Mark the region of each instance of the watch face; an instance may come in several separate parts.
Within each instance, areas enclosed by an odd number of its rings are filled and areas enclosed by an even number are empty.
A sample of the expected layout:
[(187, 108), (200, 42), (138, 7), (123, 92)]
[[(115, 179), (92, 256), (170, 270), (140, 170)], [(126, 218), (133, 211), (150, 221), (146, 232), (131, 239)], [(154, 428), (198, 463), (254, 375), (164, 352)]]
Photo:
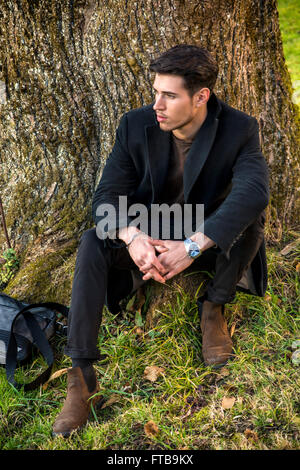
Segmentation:
[(201, 250), (197, 242), (195, 242), (190, 239), (186, 239), (184, 242), (187, 253), (191, 258), (196, 258), (201, 255)]
[(196, 243), (191, 243), (189, 247), (189, 254), (192, 258), (196, 257), (200, 254), (200, 250), (198, 244)]

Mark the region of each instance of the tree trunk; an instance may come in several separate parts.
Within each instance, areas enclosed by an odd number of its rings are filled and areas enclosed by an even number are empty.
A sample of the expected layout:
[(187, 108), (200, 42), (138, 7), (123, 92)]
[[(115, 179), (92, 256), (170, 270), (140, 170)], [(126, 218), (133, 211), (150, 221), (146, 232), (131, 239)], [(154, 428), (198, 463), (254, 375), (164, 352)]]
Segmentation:
[[(1, 34), (0, 111), (1, 176), (0, 189), (9, 235), (13, 245), (22, 255), (22, 268), (7, 289), (12, 294), (21, 295), (29, 300), (55, 300), (68, 303), (77, 244), (81, 233), (91, 225), (91, 199), (106, 159), (113, 144), (117, 124), (121, 115), (129, 109), (150, 103), (152, 99), (151, 78), (148, 69), (149, 59), (168, 48), (179, 43), (199, 44), (211, 51), (218, 61), (220, 73), (215, 92), (220, 98), (257, 118), (260, 126), (262, 149), (270, 167), (272, 195), (268, 220), (268, 232), (270, 241), (280, 240), (283, 228), (292, 226), (297, 218), (296, 189), (299, 172), (296, 109), (291, 100), (291, 84), (284, 60), (275, 0), (223, 0), (194, 2), (185, 0), (80, 0), (12, 0), (2, 3), (0, 11), (0, 30)], [(1, 230), (0, 248), (5, 249), (5, 237)]]

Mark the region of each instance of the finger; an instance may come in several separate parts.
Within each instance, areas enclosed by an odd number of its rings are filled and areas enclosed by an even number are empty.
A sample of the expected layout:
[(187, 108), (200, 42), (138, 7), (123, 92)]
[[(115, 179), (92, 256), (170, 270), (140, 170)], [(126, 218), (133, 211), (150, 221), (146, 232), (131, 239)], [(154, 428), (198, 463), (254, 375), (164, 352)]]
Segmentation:
[(177, 271), (171, 271), (163, 277), (166, 279), (164, 280), (168, 280), (175, 276), (177, 273)]
[[(142, 272), (145, 276), (141, 279), (146, 280), (152, 278), (157, 281), (162, 282), (164, 282), (164, 274), (166, 273), (159, 273), (152, 265), (149, 269), (140, 268), (140, 272)], [(145, 278), (146, 274), (148, 276)]]
[(146, 281), (147, 280), (151, 279), (152, 278), (152, 274), (148, 271), (143, 277), (142, 279)]
[[(143, 263), (142, 261), (138, 268), (142, 271), (148, 271), (152, 269), (153, 269), (155, 261), (155, 257), (154, 259), (149, 260), (145, 262), (144, 260), (144, 264), (141, 263)], [(162, 268), (163, 268), (162, 264), (161, 267)]]
[(163, 240), (155, 239), (150, 239), (148, 240), (150, 244), (154, 245), (165, 246), (165, 244)]
[(153, 266), (152, 267), (152, 263), (145, 263), (145, 264), (139, 267), (140, 271), (144, 272), (148, 272)]
[(166, 283), (165, 282), (164, 276), (163, 278), (156, 270), (152, 268), (143, 276), (143, 280), (148, 280), (152, 278), (157, 281), (162, 283)]
[(165, 283), (165, 279), (164, 278), (156, 269), (152, 269), (152, 270), (148, 272), (151, 274), (152, 274), (152, 278), (157, 281), (163, 283)]
[(165, 273), (166, 271), (165, 267), (163, 265), (154, 254), (152, 255), (151, 255), (145, 263), (140, 265), (140, 270), (149, 270), (154, 267), (157, 271), (161, 273)]
[(152, 266), (154, 266), (157, 270), (158, 272), (163, 274), (167, 272), (165, 267), (161, 264), (157, 258), (155, 258), (152, 262)]
[(160, 252), (158, 253), (163, 253), (168, 251), (168, 248), (166, 247), (161, 246), (157, 246), (155, 247), (156, 251)]
[(160, 276), (154, 275), (149, 274), (151, 273), (147, 273), (142, 279), (145, 281), (152, 279), (158, 282), (165, 284), (165, 279)]

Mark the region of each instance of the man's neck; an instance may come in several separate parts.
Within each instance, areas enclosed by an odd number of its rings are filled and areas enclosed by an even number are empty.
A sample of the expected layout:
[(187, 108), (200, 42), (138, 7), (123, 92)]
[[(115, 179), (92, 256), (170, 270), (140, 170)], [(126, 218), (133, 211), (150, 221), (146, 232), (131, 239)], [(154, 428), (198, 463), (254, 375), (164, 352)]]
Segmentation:
[(207, 116), (207, 106), (204, 107), (200, 109), (202, 110), (197, 114), (193, 120), (186, 125), (180, 128), (176, 129), (172, 131), (175, 136), (176, 137), (181, 140), (185, 140), (188, 141), (193, 140), (199, 130), (204, 122)]

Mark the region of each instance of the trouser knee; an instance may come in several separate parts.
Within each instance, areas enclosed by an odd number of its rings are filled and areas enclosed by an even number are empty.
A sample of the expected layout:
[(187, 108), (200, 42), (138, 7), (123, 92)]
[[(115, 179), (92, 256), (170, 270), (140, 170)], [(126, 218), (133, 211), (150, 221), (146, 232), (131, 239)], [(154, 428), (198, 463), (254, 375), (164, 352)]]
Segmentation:
[(85, 264), (98, 264), (100, 259), (102, 263), (106, 257), (106, 251), (104, 241), (99, 239), (96, 234), (95, 228), (92, 228), (85, 231), (82, 235), (79, 244), (77, 258), (81, 258), (79, 260)]

